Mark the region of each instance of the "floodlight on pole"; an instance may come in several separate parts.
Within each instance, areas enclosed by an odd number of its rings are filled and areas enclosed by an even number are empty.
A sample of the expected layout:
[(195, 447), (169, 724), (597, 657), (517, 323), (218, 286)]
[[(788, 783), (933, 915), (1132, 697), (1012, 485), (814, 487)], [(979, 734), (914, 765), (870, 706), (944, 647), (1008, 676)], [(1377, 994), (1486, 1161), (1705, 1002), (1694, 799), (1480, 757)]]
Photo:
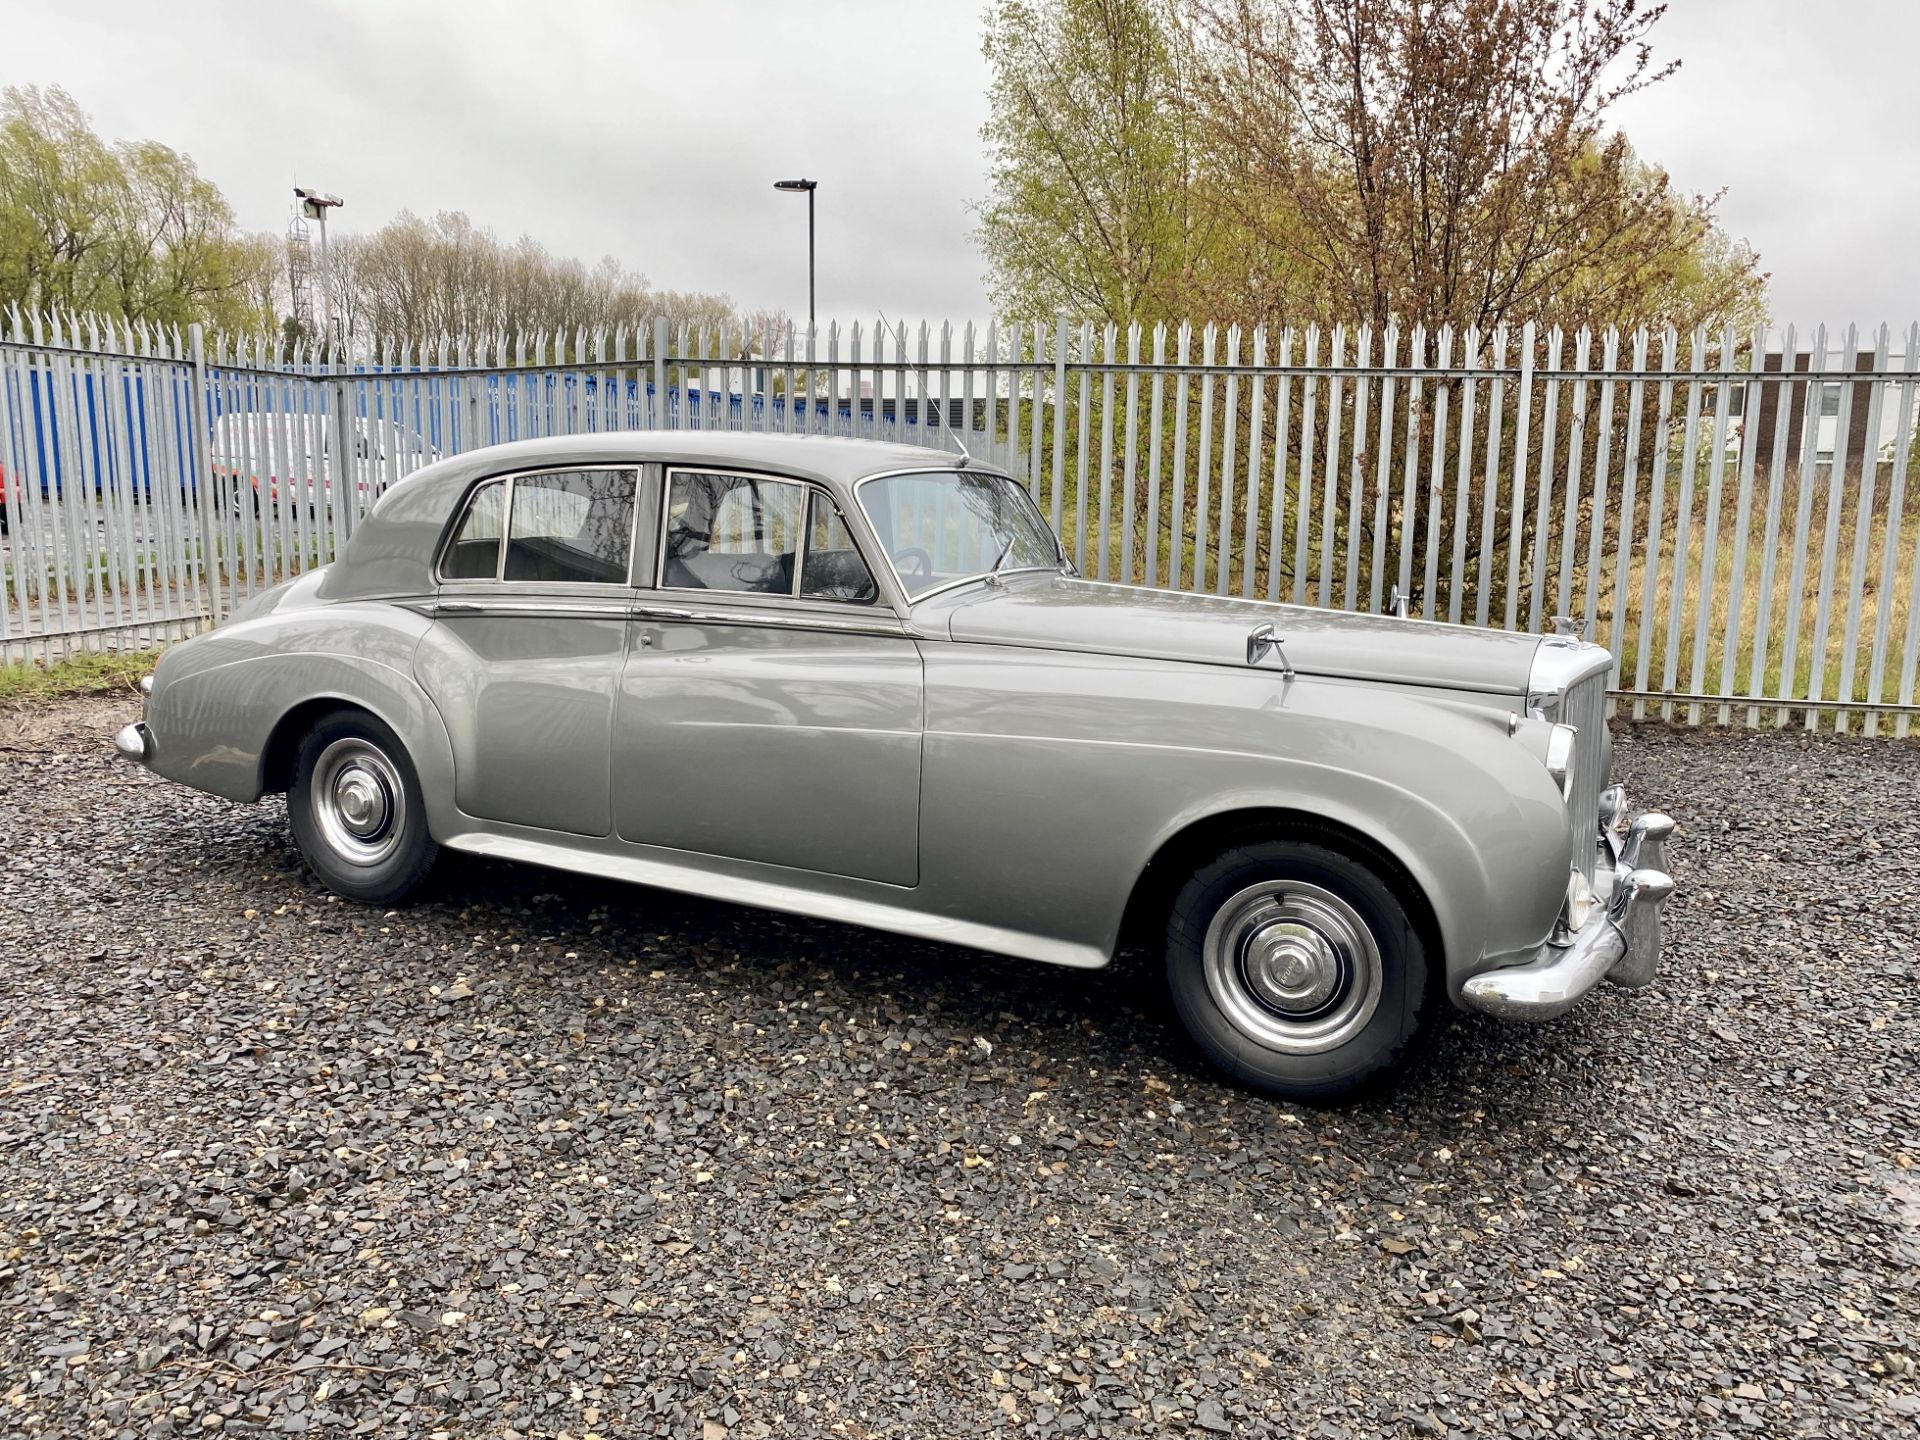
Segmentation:
[(333, 338), (334, 323), (327, 241), (327, 210), (343, 206), (343, 199), (336, 195), (296, 186), (294, 192), (303, 215), (318, 222), (320, 238), (320, 265), (324, 320), (329, 341)]
[(809, 334), (813, 331), (815, 320), (815, 257), (814, 234), (814, 195), (818, 184), (816, 180), (802, 178), (776, 181), (773, 186), (777, 190), (787, 192), (805, 192), (808, 200), (808, 263), (809, 285)]

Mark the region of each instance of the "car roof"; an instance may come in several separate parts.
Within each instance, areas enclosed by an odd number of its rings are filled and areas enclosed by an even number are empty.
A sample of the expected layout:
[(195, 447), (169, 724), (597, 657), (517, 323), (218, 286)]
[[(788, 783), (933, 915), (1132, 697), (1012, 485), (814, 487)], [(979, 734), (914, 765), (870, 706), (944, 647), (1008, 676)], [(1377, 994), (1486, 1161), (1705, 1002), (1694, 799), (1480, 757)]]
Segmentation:
[(527, 468), (575, 464), (644, 463), (723, 465), (742, 469), (775, 471), (836, 486), (848, 486), (867, 475), (904, 468), (953, 469), (964, 462), (957, 451), (835, 436), (768, 434), (721, 431), (633, 430), (550, 437), (492, 445), (425, 468), (399, 483), (404, 486), (433, 485), (442, 473), (458, 473), (460, 490), (473, 477)]
[(487, 446), (429, 464), (393, 484), (359, 525), (321, 590), (330, 599), (416, 591), (429, 588), (432, 554), (449, 516), (476, 480), (530, 469), (593, 465), (658, 463), (769, 472), (823, 484), (851, 509), (853, 485), (862, 478), (891, 471), (972, 469), (1004, 473), (950, 450), (830, 436), (704, 431), (634, 430), (558, 436)]

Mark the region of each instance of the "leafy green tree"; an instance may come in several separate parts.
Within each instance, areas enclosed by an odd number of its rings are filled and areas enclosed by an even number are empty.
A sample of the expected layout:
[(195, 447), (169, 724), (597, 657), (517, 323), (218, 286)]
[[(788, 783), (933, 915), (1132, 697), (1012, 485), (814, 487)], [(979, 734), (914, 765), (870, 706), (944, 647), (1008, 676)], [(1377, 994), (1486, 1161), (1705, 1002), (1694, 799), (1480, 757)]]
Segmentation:
[(989, 260), (994, 298), (1004, 312), (1029, 318), (1064, 308), (1078, 318), (1168, 318), (1205, 306), (1217, 258), (1230, 242), (1228, 216), (1202, 194), (1205, 138), (1182, 99), (1183, 85), (1166, 0), (1006, 0), (986, 16), (984, 50), (992, 71), (989, 120), (983, 131), (991, 160), (992, 195), (981, 209), (977, 236)]
[(242, 232), (218, 187), (200, 175), (190, 158), (152, 140), (109, 144), (100, 138), (71, 96), (59, 88), (11, 87), (0, 93), (0, 305), (113, 314), (130, 321), (164, 324), (204, 321), (216, 326), (246, 327), (270, 318), (279, 265), (278, 246), (269, 238)]

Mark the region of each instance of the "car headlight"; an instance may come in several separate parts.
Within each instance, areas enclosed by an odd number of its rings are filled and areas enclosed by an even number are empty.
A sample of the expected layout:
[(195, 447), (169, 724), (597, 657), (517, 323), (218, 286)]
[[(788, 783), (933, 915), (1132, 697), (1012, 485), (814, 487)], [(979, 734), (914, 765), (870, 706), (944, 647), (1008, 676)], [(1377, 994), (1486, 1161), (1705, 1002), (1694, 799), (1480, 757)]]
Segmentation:
[(1576, 727), (1554, 723), (1549, 733), (1544, 759), (1545, 766), (1566, 799), (1571, 800), (1571, 779), (1577, 735)]
[(1591, 884), (1579, 869), (1575, 868), (1571, 873), (1566, 902), (1567, 928), (1577, 931), (1583, 927), (1595, 912), (1599, 901)]

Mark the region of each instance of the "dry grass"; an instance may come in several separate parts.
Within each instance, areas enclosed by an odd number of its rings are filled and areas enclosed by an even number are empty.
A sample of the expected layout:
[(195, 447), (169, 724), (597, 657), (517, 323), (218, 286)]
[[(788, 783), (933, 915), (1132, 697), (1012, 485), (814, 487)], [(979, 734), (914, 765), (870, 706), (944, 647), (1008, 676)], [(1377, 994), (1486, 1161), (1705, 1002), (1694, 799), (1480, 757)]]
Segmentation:
[[(1697, 501), (1687, 527), (1684, 565), (1678, 565), (1677, 518), (1667, 515), (1652, 575), (1652, 607), (1647, 608), (1648, 554), (1638, 546), (1627, 569), (1623, 626), (1615, 627), (1611, 613), (1616, 566), (1604, 565), (1598, 637), (1618, 649), (1624, 688), (1719, 693), (1731, 644), (1731, 692), (1798, 699), (1803, 716), (1807, 700), (1910, 701), (1902, 683), (1913, 615), (1916, 552), (1920, 550), (1920, 511), (1905, 505), (1889, 557), (1885, 474), (1862, 534), (1858, 477), (1845, 476), (1836, 501), (1826, 472), (1818, 472), (1807, 494), (1794, 479), (1783, 486), (1774, 543), (1768, 546), (1765, 486), (1758, 485), (1747, 518), (1745, 562), (1736, 575), (1735, 554), (1740, 515), (1737, 493), (1728, 497), (1719, 516), (1709, 586), (1705, 583), (1708, 503)], [(1722, 706), (1684, 706), (1687, 719), (1717, 718)], [(1849, 646), (1849, 616), (1856, 566), (1862, 582)], [(1741, 609), (1736, 634), (1727, 635), (1737, 591)], [(1829, 528), (1833, 537), (1830, 571), (1823, 586)], [(1879, 684), (1873, 681), (1876, 646), (1883, 654)], [(1823, 592), (1828, 598), (1824, 637), (1819, 620)], [(1707, 592), (1706, 625), (1699, 625), (1703, 585)], [(1756, 650), (1760, 655), (1758, 692), (1753, 685)], [(1903, 716), (1891, 726), (1903, 735), (1909, 724)], [(1674, 607), (1675, 569), (1679, 569), (1679, 605)], [(1869, 733), (1887, 725), (1868, 716)], [(1692, 682), (1696, 661), (1701, 662), (1699, 687)], [(1646, 665), (1644, 686), (1637, 682), (1643, 657)], [(1796, 554), (1802, 574), (1794, 586)]]

